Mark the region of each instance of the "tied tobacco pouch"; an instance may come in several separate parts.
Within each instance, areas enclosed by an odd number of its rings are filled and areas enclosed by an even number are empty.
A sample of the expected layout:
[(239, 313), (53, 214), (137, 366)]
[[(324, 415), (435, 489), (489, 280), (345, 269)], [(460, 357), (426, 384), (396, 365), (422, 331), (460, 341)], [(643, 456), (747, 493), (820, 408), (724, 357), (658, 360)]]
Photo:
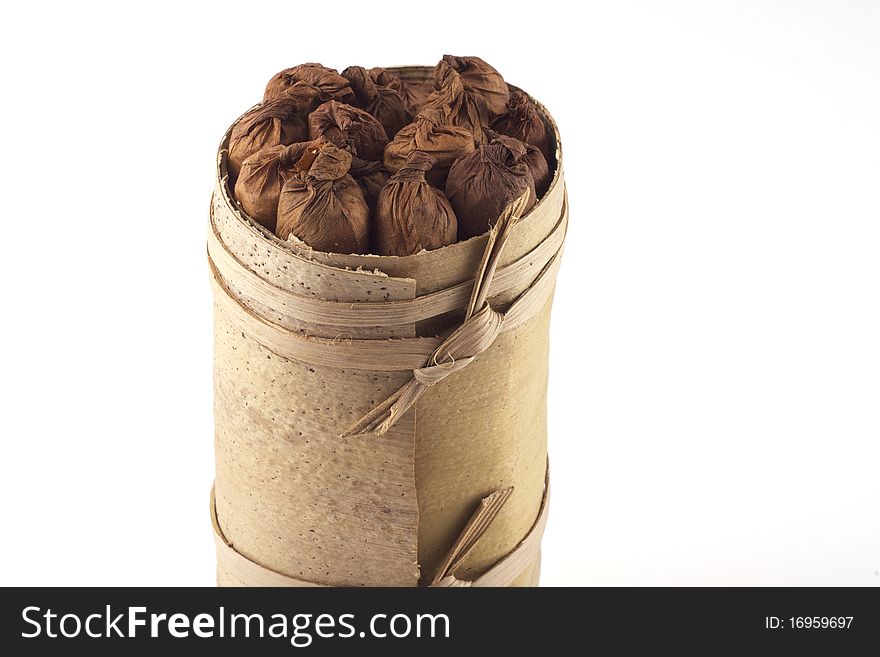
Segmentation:
[(509, 97), (506, 108), (506, 112), (494, 120), (491, 127), (496, 131), (516, 138), (539, 149), (542, 154), (548, 162), (552, 159), (551, 139), (548, 135), (545, 124), (533, 102), (522, 91), (512, 91)]
[(288, 239), (291, 235), (303, 241), (314, 249), (338, 253), (366, 253), (369, 245), (370, 219), (369, 210), (359, 186), (348, 172), (352, 161), (351, 154), (329, 143), (322, 143), (318, 147), (307, 150), (296, 166), (293, 174), (281, 190), (278, 205), (276, 234), (282, 239)]
[(310, 114), (308, 121), (310, 139), (324, 138), (338, 146), (363, 159), (373, 161), (381, 160), (388, 139), (384, 129), (379, 121), (364, 110), (332, 100), (321, 105)]
[(445, 55), (435, 69), (435, 80), (439, 79), (437, 74), (445, 69), (450, 69), (456, 73), (467, 93), (482, 100), (490, 117), (495, 117), (504, 113), (509, 94), (508, 86), (499, 72), (493, 67), (480, 58), (471, 56), (464, 57), (460, 56)]
[(526, 210), (535, 205), (536, 199), (534, 178), (525, 160), (527, 148), (521, 141), (505, 136), (496, 136), (490, 143), (481, 146), (473, 152), (457, 160), (451, 167), (446, 184), (446, 193), (458, 219), (459, 239), (466, 239), (485, 233), (507, 206), (529, 189), (529, 199)]
[(231, 179), (236, 179), (243, 163), (246, 159), (263, 148), (305, 141), (309, 139), (306, 118), (309, 111), (316, 101), (316, 97), (310, 88), (299, 86), (283, 92), (246, 115), (234, 128), (230, 137), (228, 165)]
[[(539, 200), (549, 188), (551, 181), (551, 174), (547, 160), (542, 153), (540, 149), (528, 143), (520, 141), (526, 150), (522, 159), (528, 167), (532, 175), (535, 185), (536, 196)], [(495, 131), (487, 128), (484, 132), (486, 140), (490, 142), (497, 138), (504, 136)]]
[(357, 66), (351, 66), (344, 70), (342, 74), (350, 83), (351, 87), (355, 94), (358, 106), (376, 118), (382, 126), (387, 136), (392, 137), (404, 126), (411, 122), (413, 116), (408, 109), (406, 101), (402, 92), (402, 85), (399, 79), (382, 69), (367, 69)]
[(457, 221), (453, 210), (443, 192), (429, 185), (424, 175), (434, 165), (434, 158), (428, 154), (420, 151), (413, 151), (408, 157), (405, 164), (391, 179), (379, 194), (374, 223), (374, 236), (373, 251), (380, 255), (406, 256), (454, 243), (457, 238)]
[(385, 167), (390, 172), (395, 172), (402, 168), (412, 151), (422, 151), (431, 155), (436, 162), (426, 175), (428, 182), (439, 188), (444, 187), (450, 166), (461, 156), (474, 151), (475, 147), (474, 136), (469, 130), (446, 123), (447, 113), (440, 109), (421, 111), (413, 122), (399, 131), (393, 140), (387, 146), (384, 156)]
[(266, 87), (263, 99), (267, 101), (280, 95), (293, 86), (306, 85), (314, 89), (320, 102), (335, 100), (346, 103), (354, 101), (354, 93), (350, 87), (348, 80), (341, 75), (335, 70), (317, 63), (307, 63), (282, 70), (271, 78)]

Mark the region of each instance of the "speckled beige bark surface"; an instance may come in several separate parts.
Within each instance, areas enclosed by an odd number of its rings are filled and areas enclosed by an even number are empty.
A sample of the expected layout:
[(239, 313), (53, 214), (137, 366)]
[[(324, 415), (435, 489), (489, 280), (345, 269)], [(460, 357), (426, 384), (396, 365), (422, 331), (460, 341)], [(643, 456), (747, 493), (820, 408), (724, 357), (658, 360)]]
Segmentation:
[(546, 403), (548, 329), (551, 305), (549, 301), (538, 316), (512, 332), (504, 334), (458, 377), (449, 377), (429, 390), (418, 403), (416, 410), (415, 464), (417, 490), (430, 492), (419, 497), (419, 559), (424, 576), (430, 577), (472, 512), (476, 501), (495, 490), (513, 486), (513, 493), (498, 516), (464, 563), (456, 577), (467, 579), (479, 574), (516, 546), (535, 521), (543, 495), (547, 452)]
[(269, 568), (316, 583), (366, 585), (412, 586), (417, 576), (416, 557), (417, 505), (413, 472), (414, 446), (410, 418), (381, 439), (381, 446), (370, 446), (362, 436), (338, 440), (336, 428), (351, 422), (402, 383), (403, 375), (327, 368), (279, 358), (231, 326), (222, 315), (215, 319), (215, 402), (217, 479), (216, 490), (217, 511), (223, 533), (233, 541), (237, 551)]

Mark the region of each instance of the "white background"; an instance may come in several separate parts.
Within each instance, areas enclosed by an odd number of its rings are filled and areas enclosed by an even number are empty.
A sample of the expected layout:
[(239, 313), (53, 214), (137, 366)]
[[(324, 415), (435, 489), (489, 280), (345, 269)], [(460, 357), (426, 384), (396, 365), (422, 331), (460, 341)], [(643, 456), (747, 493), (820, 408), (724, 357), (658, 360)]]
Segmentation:
[(0, 36), (2, 107), (2, 407), (0, 476), (0, 584), (212, 585), (215, 571), (207, 498), (213, 471), (211, 306), (205, 255), (205, 233), (216, 145), (231, 121), (260, 98), (265, 81), (281, 67), (317, 60), (333, 67), (433, 63), (444, 53), (480, 55), (548, 106), (562, 128), (572, 221), (553, 316), (549, 421), (554, 494), (544, 546), (544, 585), (878, 585), (880, 578), (880, 2), (443, 2), (226, 3), (114, 3), (19, 3), (5, 7)]

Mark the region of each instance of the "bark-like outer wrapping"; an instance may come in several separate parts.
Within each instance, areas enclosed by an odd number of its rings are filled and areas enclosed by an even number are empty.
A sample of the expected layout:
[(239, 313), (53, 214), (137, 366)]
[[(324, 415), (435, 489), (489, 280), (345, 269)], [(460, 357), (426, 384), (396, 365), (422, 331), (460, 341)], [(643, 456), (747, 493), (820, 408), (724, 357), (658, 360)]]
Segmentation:
[[(481, 574), (518, 545), (534, 523), (543, 498), (546, 457), (546, 384), (550, 298), (541, 312), (499, 338), (470, 365), (432, 387), (386, 435), (338, 438), (351, 424), (401, 386), (412, 374), (405, 371), (378, 372), (350, 367), (332, 367), (277, 355), (238, 328), (217, 294), (215, 306), (215, 377), (216, 515), (224, 536), (242, 556), (273, 570), (316, 584), (413, 586), (428, 583), (482, 496), (513, 485), (514, 493), (455, 575), (466, 580)], [(299, 242), (284, 243), (239, 212), (225, 184), (225, 138), (218, 160), (218, 179), (212, 206), (212, 227), (224, 248), (268, 285), (311, 299), (342, 302), (368, 302), (411, 299), (450, 288), (473, 278), (486, 242), (485, 236), (405, 258), (318, 253)], [(339, 327), (304, 319), (282, 307), (251, 306), (255, 313), (291, 330), (334, 341), (431, 336), (458, 323), (460, 312), (428, 317), (414, 325)], [(516, 227), (504, 251), (501, 267), (522, 259), (537, 248), (557, 226), (566, 210), (558, 132), (545, 108), (538, 106), (557, 142), (554, 180), (546, 195)], [(525, 288), (509, 289), (491, 299), (493, 307), (501, 310)], [(426, 79), (430, 67), (391, 69), (405, 79)], [(537, 585), (538, 561), (514, 585)], [(247, 585), (220, 567), (217, 582), (222, 585)]]

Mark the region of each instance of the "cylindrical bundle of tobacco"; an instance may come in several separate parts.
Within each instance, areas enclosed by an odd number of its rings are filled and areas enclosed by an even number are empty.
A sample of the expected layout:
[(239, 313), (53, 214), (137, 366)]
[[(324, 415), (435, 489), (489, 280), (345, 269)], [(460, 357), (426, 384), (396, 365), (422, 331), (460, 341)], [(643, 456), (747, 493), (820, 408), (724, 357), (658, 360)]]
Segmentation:
[[(208, 242), (215, 302), (214, 415), (217, 471), (211, 507), (218, 557), (218, 584), (229, 586), (537, 586), (541, 538), (547, 511), (546, 406), (548, 332), (552, 293), (568, 218), (560, 160), (553, 156), (551, 173), (536, 146), (482, 128), (479, 149), (470, 130), (453, 122), (451, 107), (424, 110), (386, 145), (383, 162), (366, 160), (351, 137), (332, 144), (336, 120), (315, 143), (269, 144), (243, 166), (236, 201), (231, 192), (229, 139), (221, 146)], [(447, 63), (480, 99), (491, 122), (504, 92), (491, 72), (455, 57)], [(322, 68), (276, 76), (281, 93), (323, 86), (317, 101), (351, 104), (330, 96), (334, 77)], [(395, 89), (421, 89), (434, 76), (431, 68), (402, 68), (367, 74), (376, 84)], [(265, 233), (265, 214), (278, 190), (275, 236)], [(555, 142), (556, 132), (549, 115), (536, 105)], [(549, 185), (536, 205), (534, 185)], [(463, 234), (456, 204), (468, 215)], [(476, 237), (455, 243), (465, 233)]]

